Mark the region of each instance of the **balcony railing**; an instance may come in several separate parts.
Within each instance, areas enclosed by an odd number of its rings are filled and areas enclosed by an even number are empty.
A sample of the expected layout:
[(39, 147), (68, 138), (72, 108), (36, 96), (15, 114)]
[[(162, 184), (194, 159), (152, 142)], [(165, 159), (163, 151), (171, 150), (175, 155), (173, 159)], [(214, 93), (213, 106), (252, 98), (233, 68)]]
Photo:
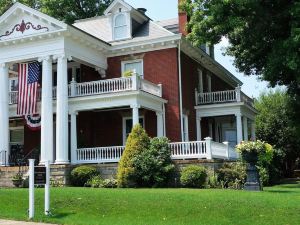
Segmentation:
[(229, 90), (213, 92), (199, 93), (196, 88), (195, 93), (195, 97), (196, 105), (213, 104), (219, 103), (238, 102), (244, 102), (250, 106), (253, 106), (254, 102), (254, 100), (253, 99), (249, 97), (240, 90), (240, 87), (238, 87), (234, 90)]
[[(171, 153), (171, 157), (173, 160), (196, 159), (236, 159), (239, 157), (235, 150), (229, 146), (227, 142), (219, 143), (211, 141), (211, 138), (206, 138), (205, 141), (179, 142), (171, 143), (169, 145)], [(96, 163), (115, 162), (119, 162), (120, 159), (124, 151), (125, 146), (113, 146), (109, 147), (105, 147), (87, 148), (77, 149), (76, 154), (76, 163)]]
[[(162, 97), (162, 87), (159, 83), (158, 85), (151, 82), (143, 79), (136, 75), (131, 76), (133, 77), (109, 79), (89, 82), (79, 83), (72, 81), (68, 86), (68, 93), (69, 97), (78, 97), (104, 94), (124, 92), (127, 91), (135, 91), (140, 90), (159, 97)], [(18, 100), (18, 92), (14, 91), (9, 93), (9, 104), (16, 104)], [(57, 95), (57, 88), (53, 86), (53, 98), (56, 99)], [(38, 100), (42, 99), (41, 98), (41, 89), (38, 90)]]

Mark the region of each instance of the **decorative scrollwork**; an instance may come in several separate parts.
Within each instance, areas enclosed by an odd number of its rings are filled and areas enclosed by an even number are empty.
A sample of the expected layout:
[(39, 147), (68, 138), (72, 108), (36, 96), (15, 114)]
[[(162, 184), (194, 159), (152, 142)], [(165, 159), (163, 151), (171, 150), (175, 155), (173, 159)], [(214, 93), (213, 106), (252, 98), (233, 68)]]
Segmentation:
[(20, 32), (23, 34), (26, 30), (32, 29), (37, 30), (41, 30), (46, 29), (44, 30), (49, 31), (49, 28), (47, 27), (43, 27), (40, 25), (34, 26), (36, 25), (34, 25), (30, 22), (25, 23), (23, 19), (22, 22), (20, 24), (16, 24), (11, 31), (6, 31), (5, 34), (1, 35), (0, 36), (0, 40), (2, 37), (6, 37), (9, 36), (15, 32), (15, 31)]

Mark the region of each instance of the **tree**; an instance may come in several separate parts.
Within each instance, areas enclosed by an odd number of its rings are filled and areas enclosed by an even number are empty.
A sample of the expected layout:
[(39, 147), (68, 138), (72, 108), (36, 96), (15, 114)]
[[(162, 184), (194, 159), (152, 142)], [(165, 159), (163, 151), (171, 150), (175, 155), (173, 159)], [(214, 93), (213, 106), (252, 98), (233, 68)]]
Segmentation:
[(284, 176), (290, 176), (294, 168), (296, 160), (300, 157), (300, 142), (297, 136), (295, 124), (293, 120), (294, 114), (293, 108), (291, 106), (292, 101), (290, 96), (285, 92), (278, 90), (274, 91), (270, 91), (269, 93), (265, 93), (261, 94), (259, 98), (255, 102), (255, 107), (258, 111), (258, 115), (256, 117), (256, 130), (257, 138), (267, 142), (274, 146), (275, 151), (275, 155), (272, 163), (273, 169), (270, 175), (271, 177), (281, 172), (282, 170)]
[[(189, 32), (188, 38), (194, 45), (199, 46), (203, 43), (216, 44), (224, 37), (228, 39), (230, 44), (225, 53), (234, 57), (234, 63), (238, 70), (248, 75), (257, 75), (262, 79), (270, 82), (270, 86), (281, 85), (287, 85), (288, 91), (294, 102), (293, 106), (295, 111), (300, 112), (300, 16), (300, 4), (299, 0), (213, 0), (182, 0), (180, 9), (186, 11), (190, 20), (186, 28)], [(299, 115), (293, 119), (296, 121)]]
[[(28, 6), (41, 11), (42, 12), (48, 14), (48, 15), (65, 22), (71, 25), (75, 20), (88, 18), (96, 16), (102, 15), (104, 10), (108, 7), (112, 0), (72, 0), (74, 1), (66, 0), (18, 0), (18, 2), (22, 3)], [(0, 16), (13, 4), (13, 0), (0, 0)]]

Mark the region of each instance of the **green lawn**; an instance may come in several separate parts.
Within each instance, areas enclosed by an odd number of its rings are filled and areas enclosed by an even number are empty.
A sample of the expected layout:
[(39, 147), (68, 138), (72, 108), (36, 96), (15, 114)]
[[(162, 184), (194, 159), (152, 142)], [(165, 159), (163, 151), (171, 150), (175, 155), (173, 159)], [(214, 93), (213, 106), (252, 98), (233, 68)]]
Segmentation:
[[(257, 193), (242, 191), (209, 189), (205, 190), (181, 189), (101, 189), (79, 188), (55, 188), (51, 189), (51, 196), (52, 202), (51, 207), (53, 216), (49, 217), (43, 216), (43, 189), (36, 190), (36, 221), (40, 221), (63, 224), (118, 224), (123, 225), (128, 224), (132, 225), (165, 224), (201, 224), (206, 225), (210, 224), (217, 225), (269, 225), (300, 225), (300, 183), (295, 183), (266, 188), (264, 192)], [(27, 219), (28, 197), (28, 189), (0, 189), (0, 218), (23, 220)]]

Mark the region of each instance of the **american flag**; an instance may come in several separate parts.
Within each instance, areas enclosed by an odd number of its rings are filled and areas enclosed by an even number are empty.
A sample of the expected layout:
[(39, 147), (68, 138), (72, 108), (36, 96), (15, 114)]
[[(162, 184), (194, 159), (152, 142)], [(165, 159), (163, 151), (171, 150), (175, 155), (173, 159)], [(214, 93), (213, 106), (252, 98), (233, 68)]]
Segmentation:
[(38, 62), (33, 62), (31, 63), (20, 63), (18, 66), (19, 82), (19, 86), (17, 112), (18, 115), (32, 115), (37, 113), (37, 91), (39, 84), (40, 66)]

